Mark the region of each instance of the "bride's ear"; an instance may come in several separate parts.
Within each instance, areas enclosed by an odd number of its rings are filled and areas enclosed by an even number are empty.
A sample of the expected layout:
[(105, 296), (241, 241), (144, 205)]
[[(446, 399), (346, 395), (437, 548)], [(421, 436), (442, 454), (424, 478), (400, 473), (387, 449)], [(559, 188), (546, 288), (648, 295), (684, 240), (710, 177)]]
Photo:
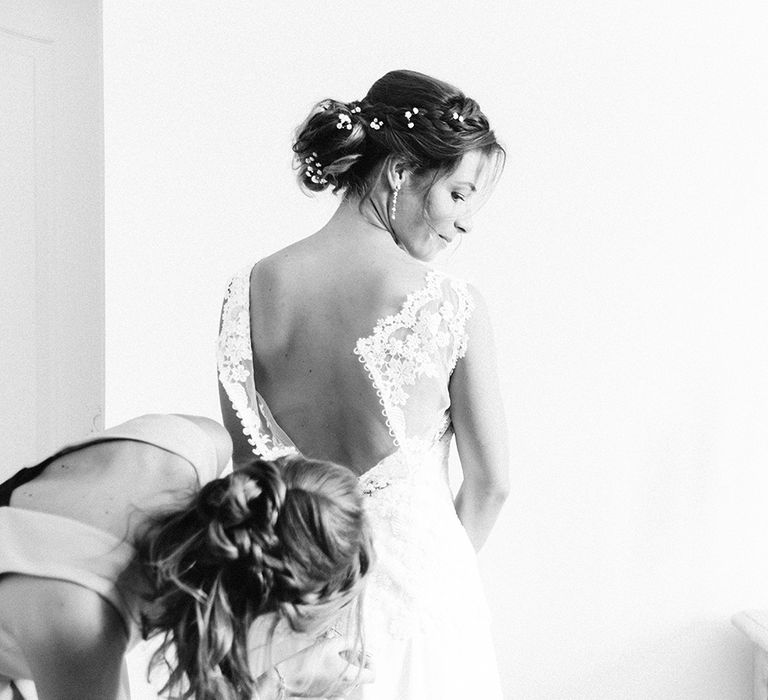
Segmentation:
[(410, 174), (404, 161), (398, 158), (393, 157), (389, 157), (385, 164), (385, 175), (389, 186), (391, 190), (399, 189), (405, 182)]

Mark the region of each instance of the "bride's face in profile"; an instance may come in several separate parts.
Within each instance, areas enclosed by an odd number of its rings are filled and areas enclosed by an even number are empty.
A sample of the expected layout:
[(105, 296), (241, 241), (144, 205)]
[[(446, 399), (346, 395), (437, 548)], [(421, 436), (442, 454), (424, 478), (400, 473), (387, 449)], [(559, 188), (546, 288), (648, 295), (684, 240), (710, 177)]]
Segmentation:
[(478, 184), (488, 157), (479, 151), (470, 151), (464, 155), (454, 171), (436, 180), (424, 197), (424, 183), (408, 173), (404, 177), (403, 184), (398, 197), (396, 218), (391, 224), (401, 247), (413, 257), (426, 262), (433, 259), (444, 250), (461, 234), (468, 233), (472, 228), (472, 212), (477, 194)]

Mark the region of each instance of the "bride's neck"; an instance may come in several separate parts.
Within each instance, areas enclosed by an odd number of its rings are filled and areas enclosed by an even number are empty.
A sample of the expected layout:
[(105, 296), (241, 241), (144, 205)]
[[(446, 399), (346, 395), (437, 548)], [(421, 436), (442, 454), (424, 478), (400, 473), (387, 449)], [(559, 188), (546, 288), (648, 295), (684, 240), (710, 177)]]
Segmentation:
[(325, 233), (343, 235), (347, 237), (353, 236), (388, 245), (395, 245), (395, 239), (385, 219), (386, 208), (382, 214), (375, 198), (366, 198), (365, 200), (345, 198), (340, 204), (335, 213), (322, 229)]

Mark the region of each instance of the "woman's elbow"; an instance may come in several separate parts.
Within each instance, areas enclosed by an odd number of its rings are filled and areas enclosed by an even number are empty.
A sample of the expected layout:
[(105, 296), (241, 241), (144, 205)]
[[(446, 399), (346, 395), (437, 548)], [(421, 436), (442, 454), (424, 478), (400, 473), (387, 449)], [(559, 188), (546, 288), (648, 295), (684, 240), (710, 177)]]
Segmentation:
[(510, 478), (508, 473), (506, 471), (497, 473), (485, 475), (479, 478), (471, 479), (469, 481), (474, 482), (470, 487), (485, 503), (501, 505), (506, 501), (510, 493), (511, 487)]
[(488, 497), (495, 502), (499, 504), (503, 504), (509, 496), (511, 488), (510, 480), (507, 474), (507, 476), (492, 481), (488, 488)]

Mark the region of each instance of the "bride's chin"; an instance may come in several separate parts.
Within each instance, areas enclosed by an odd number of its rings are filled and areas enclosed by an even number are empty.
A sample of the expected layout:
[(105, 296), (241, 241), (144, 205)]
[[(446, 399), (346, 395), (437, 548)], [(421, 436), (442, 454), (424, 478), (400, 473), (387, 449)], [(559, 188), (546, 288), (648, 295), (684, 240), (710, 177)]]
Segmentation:
[(433, 243), (430, 259), (433, 259), (440, 256), (443, 253), (451, 248), (450, 242), (441, 236), (436, 236)]

